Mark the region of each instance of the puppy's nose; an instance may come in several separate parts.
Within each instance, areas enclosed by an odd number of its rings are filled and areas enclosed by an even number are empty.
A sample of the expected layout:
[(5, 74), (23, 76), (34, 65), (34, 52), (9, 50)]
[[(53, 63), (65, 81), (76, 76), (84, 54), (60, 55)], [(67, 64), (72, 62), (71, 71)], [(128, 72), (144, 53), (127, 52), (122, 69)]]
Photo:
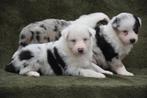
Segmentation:
[(135, 43), (136, 40), (134, 39), (130, 39), (130, 43), (133, 43), (131, 44)]
[(81, 53), (85, 52), (84, 51), (84, 49), (82, 48), (78, 48), (78, 52)]

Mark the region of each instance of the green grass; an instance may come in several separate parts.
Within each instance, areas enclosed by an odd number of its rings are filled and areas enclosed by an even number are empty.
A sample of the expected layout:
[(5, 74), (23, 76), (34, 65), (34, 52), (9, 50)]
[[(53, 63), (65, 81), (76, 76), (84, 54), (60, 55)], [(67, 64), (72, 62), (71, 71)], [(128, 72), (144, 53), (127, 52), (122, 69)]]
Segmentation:
[(133, 77), (126, 77), (117, 75), (111, 76), (106, 76), (108, 77), (104, 79), (86, 78), (82, 77), (64, 76), (43, 76), (38, 78), (32, 77), (22, 76), (15, 74), (9, 73), (2, 70), (0, 70), (0, 97), (3, 98), (10, 98), (8, 97), (12, 96), (15, 98), (27, 98), (25, 97), (34, 98), (47, 98), (45, 97), (52, 98), (140, 98), (146, 98), (147, 94), (146, 95), (147, 85), (147, 69), (128, 69), (137, 74)]

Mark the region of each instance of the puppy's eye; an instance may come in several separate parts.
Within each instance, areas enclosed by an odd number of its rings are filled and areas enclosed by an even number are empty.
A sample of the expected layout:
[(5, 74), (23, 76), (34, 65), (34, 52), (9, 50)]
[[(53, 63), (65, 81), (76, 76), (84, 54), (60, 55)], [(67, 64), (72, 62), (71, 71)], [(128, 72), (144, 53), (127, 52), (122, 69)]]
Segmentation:
[(85, 38), (82, 40), (86, 41), (89, 39)]
[(70, 40), (71, 42), (75, 43), (76, 41), (77, 40), (74, 39)]
[(128, 31), (126, 30), (122, 31), (125, 33), (128, 33)]
[(125, 30), (122, 32), (126, 35), (128, 35), (128, 31), (126, 30)]

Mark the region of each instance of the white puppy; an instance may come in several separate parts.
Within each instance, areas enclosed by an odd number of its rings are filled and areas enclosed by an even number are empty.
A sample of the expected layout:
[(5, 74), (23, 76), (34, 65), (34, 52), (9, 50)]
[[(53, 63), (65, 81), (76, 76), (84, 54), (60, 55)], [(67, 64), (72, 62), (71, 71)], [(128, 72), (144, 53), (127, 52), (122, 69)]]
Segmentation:
[(121, 13), (114, 17), (113, 17), (107, 25), (98, 27), (95, 27), (96, 31), (95, 42), (93, 53), (94, 51), (94, 58), (96, 63), (103, 66), (109, 66), (112, 70), (118, 74), (123, 75), (129, 76), (133, 76), (133, 73), (128, 72), (125, 67), (123, 63), (122, 64), (122, 59), (129, 53), (135, 43), (137, 42), (138, 38), (138, 32), (139, 28), (141, 25), (141, 20), (140, 18), (133, 15), (134, 14), (126, 13)]
[(16, 51), (12, 58), (12, 60), (10, 64), (6, 66), (5, 70), (12, 72), (17, 72), (22, 75), (35, 76), (40, 76), (40, 73), (44, 75), (50, 75), (54, 74), (59, 75), (68, 75), (90, 77), (101, 78), (105, 78), (105, 74), (112, 74), (111, 72), (107, 71), (104, 70), (99, 67), (93, 63), (91, 62), (92, 58), (93, 37), (95, 36), (95, 30), (87, 26), (75, 24), (71, 25), (62, 31), (62, 35), (58, 41), (48, 43), (40, 44), (32, 44), (20, 49)]

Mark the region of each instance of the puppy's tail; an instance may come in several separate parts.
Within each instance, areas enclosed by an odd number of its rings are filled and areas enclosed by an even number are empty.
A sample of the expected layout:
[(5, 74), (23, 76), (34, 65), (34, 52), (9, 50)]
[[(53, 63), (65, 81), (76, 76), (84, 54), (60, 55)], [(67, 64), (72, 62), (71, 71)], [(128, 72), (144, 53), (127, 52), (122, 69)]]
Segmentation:
[(96, 27), (103, 25), (107, 25), (109, 21), (109, 20), (104, 18), (104, 19), (101, 20), (97, 22)]

